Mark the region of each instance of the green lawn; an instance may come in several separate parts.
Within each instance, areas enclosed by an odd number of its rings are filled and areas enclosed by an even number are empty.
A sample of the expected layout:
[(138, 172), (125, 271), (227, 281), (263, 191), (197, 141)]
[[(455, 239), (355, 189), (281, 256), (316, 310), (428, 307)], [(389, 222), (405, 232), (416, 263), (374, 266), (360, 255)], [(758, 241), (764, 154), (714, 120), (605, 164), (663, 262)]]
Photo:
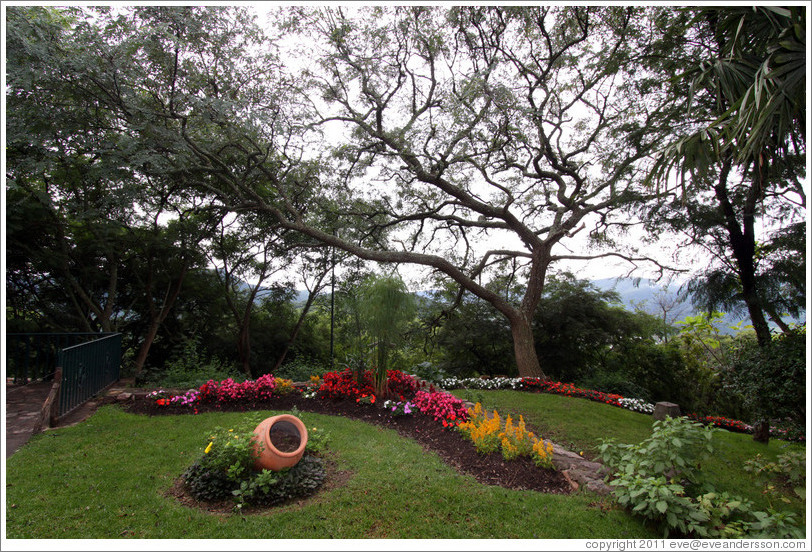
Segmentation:
[[(338, 469), (349, 474), (344, 485), (324, 491), (301, 504), (289, 504), (261, 515), (211, 514), (183, 506), (164, 494), (178, 475), (202, 453), (209, 429), (234, 425), (246, 414), (224, 413), (149, 418), (129, 414), (109, 405), (82, 424), (37, 435), (7, 461), (7, 538), (274, 538), (297, 539), (342, 538), (445, 538), (468, 539), (501, 538), (561, 539), (572, 538), (655, 538), (661, 535), (624, 511), (611, 506), (610, 501), (586, 492), (567, 497), (481, 485), (469, 476), (461, 475), (411, 440), (384, 429), (358, 421), (303, 412), (300, 416), (307, 425), (323, 428), (332, 435), (330, 451)], [(482, 392), (489, 407), (520, 412), (547, 437), (577, 449), (590, 450), (598, 437), (613, 435), (626, 442), (647, 437), (651, 417), (579, 399), (505, 391)], [(721, 437), (722, 453), (708, 470), (721, 484), (744, 494), (740, 462), (763, 450), (775, 455), (782, 445), (775, 440), (768, 448), (755, 446), (748, 436), (728, 434)]]
[(275, 509), (266, 515), (215, 515), (188, 508), (163, 495), (176, 477), (202, 453), (207, 432), (211, 427), (233, 425), (242, 414), (231, 413), (149, 418), (127, 414), (115, 407), (104, 407), (83, 424), (38, 435), (7, 461), (7, 537), (12, 538), (277, 538), (307, 539), (328, 538), (616, 538), (657, 535), (620, 509), (602, 511), (595, 495), (559, 496), (480, 485), (471, 476), (462, 476), (414, 442), (388, 430), (357, 421), (302, 412), (301, 417), (308, 425), (326, 429), (332, 436), (331, 450), (340, 470), (352, 472), (345, 485), (320, 494), (303, 505), (294, 504)]

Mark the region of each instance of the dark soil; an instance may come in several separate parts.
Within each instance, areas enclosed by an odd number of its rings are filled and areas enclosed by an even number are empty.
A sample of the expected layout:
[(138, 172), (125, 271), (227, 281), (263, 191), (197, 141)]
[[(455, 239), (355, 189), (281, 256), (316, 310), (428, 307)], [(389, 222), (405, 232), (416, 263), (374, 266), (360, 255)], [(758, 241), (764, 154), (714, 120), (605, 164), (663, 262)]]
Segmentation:
[[(372, 405), (360, 405), (350, 400), (334, 400), (306, 399), (297, 394), (290, 394), (263, 401), (235, 406), (197, 405), (197, 412), (267, 410), (287, 411), (295, 407), (300, 411), (304, 411), (356, 419), (393, 429), (403, 436), (416, 440), (426, 450), (437, 453), (445, 462), (461, 473), (472, 475), (479, 483), (519, 490), (528, 490), (556, 494), (568, 494), (573, 491), (566, 478), (558, 471), (536, 467), (530, 459), (522, 457), (506, 462), (500, 454), (479, 454), (471, 442), (467, 440), (456, 430), (443, 427), (441, 423), (419, 412), (404, 416), (395, 416), (382, 408)], [(129, 412), (146, 415), (167, 415), (190, 414), (194, 411), (188, 407), (175, 405), (159, 406), (151, 399), (137, 398), (125, 406)], [(178, 485), (170, 493), (185, 503), (189, 501), (189, 497), (183, 498), (182, 486)]]

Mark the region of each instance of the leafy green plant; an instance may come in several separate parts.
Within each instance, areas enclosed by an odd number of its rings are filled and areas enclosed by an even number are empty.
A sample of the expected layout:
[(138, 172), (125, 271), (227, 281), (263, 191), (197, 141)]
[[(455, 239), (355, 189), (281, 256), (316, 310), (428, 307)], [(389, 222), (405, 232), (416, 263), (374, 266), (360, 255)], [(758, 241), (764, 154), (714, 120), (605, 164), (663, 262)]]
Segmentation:
[(305, 454), (320, 456), (324, 455), (328, 447), (331, 440), (331, 434), (314, 426), (308, 428), (308, 440), (305, 447)]
[(200, 351), (199, 343), (196, 339), (192, 338), (185, 341), (179, 353), (164, 364), (163, 370), (153, 375), (147, 385), (153, 387), (184, 388), (196, 388), (210, 380), (220, 381), (230, 378), (238, 382), (245, 381), (245, 375), (240, 373), (233, 367), (216, 358), (206, 359)]
[[(744, 347), (739, 351), (730, 369), (725, 372), (726, 383), (732, 391), (740, 394), (746, 407), (751, 411), (756, 423), (769, 424), (770, 420), (784, 418), (805, 425), (806, 416), (806, 326), (804, 325), (789, 332), (778, 335), (765, 348), (754, 345)], [(769, 439), (769, 433), (761, 435), (761, 439)]]
[(309, 382), (312, 376), (320, 376), (330, 369), (315, 360), (302, 356), (296, 356), (294, 359), (287, 362), (274, 371), (274, 376), (282, 378), (289, 379), (295, 382)]
[(715, 429), (687, 419), (683, 417), (677, 418), (668, 417), (663, 421), (658, 420), (653, 423), (653, 431), (651, 437), (635, 445), (615, 444), (613, 440), (604, 440), (599, 447), (599, 453), (606, 464), (617, 468), (623, 473), (640, 475), (642, 477), (654, 477), (663, 476), (670, 479), (685, 479), (692, 483), (698, 483), (701, 462), (713, 452), (712, 438)]
[[(805, 451), (789, 451), (779, 455), (775, 462), (766, 461), (761, 454), (757, 454), (755, 458), (745, 461), (744, 470), (754, 474), (758, 477), (764, 486), (764, 493), (780, 494), (776, 484), (784, 488), (790, 488), (800, 498), (805, 498), (806, 467), (806, 458)], [(789, 499), (784, 498), (785, 502)]]
[(233, 496), (239, 511), (247, 505), (272, 505), (294, 497), (307, 496), (319, 488), (326, 478), (324, 463), (316, 454), (322, 455), (326, 452), (329, 435), (314, 428), (308, 432), (308, 440), (303, 457), (295, 466), (275, 472), (270, 470), (254, 470), (256, 454), (252, 438), (258, 419), (250, 417), (242, 422), (237, 430), (218, 427), (209, 435), (209, 443), (205, 448), (203, 456), (185, 471), (183, 476), (188, 492), (198, 500), (219, 500)]
[(190, 495), (199, 500), (208, 501), (214, 501), (223, 499), (229, 496), (233, 488), (233, 482), (224, 471), (216, 469), (215, 470), (206, 456), (198, 460), (183, 472), (182, 478)]
[(240, 482), (240, 488), (230, 491), (237, 501), (237, 508), (240, 509), (246, 504), (253, 502), (259, 496), (264, 496), (270, 494), (273, 488), (280, 480), (278, 473), (271, 470), (263, 469), (249, 478)]
[(599, 448), (601, 459), (616, 470), (613, 478), (609, 483), (618, 502), (636, 514), (662, 525), (664, 537), (676, 531), (680, 534), (714, 538), (801, 538), (803, 533), (794, 514), (779, 512), (770, 509), (766, 512), (754, 511), (751, 502), (725, 493), (717, 493), (702, 485), (701, 462), (714, 451), (712, 440), (715, 430), (684, 418), (667, 418), (663, 422), (655, 421), (652, 436), (636, 445), (617, 444), (612, 441), (604, 441)]
[(250, 422), (246, 424), (249, 428), (228, 429), (217, 427), (210, 433), (208, 444), (204, 450), (202, 464), (206, 469), (220, 473), (224, 473), (229, 480), (237, 482), (244, 478), (252, 469), (257, 453), (254, 447), (253, 430), (257, 424)]
[(360, 307), (361, 318), (366, 332), (371, 340), (374, 352), (373, 375), (375, 394), (382, 399), (388, 397), (387, 382), (387, 370), (395, 366), (390, 366), (393, 351), (403, 340), (402, 335), (406, 324), (414, 315), (416, 308), (414, 296), (408, 292), (405, 284), (396, 273), (389, 275), (371, 276), (360, 290), (362, 301)]

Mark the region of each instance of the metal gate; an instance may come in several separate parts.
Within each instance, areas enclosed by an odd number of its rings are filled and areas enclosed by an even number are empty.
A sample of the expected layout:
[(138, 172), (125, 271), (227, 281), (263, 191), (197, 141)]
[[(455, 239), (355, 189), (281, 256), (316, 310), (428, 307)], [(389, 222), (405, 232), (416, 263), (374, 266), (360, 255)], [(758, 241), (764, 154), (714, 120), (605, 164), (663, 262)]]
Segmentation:
[(85, 332), (76, 332), (72, 333), (6, 333), (6, 377), (12, 379), (15, 385), (24, 385), (35, 381), (52, 379), (57, 365), (59, 351), (68, 347), (110, 335), (115, 335), (111, 333)]
[(58, 417), (62, 417), (114, 383), (119, 379), (119, 374), (121, 358), (121, 334), (114, 334), (89, 342), (62, 349), (59, 353), (57, 367), (62, 369), (62, 379), (60, 389), (58, 409)]

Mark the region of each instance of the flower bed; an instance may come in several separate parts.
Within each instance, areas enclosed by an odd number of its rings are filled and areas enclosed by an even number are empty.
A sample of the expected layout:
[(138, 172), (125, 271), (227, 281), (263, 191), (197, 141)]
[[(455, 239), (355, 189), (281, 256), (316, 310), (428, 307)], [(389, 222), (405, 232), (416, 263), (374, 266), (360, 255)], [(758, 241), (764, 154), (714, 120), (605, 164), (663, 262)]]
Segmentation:
[[(447, 389), (462, 388), (490, 390), (499, 389), (507, 389), (551, 393), (566, 396), (583, 398), (647, 414), (653, 413), (654, 405), (641, 399), (624, 397), (620, 395), (591, 390), (577, 388), (572, 384), (526, 377), (516, 378), (506, 378), (502, 377), (485, 379), (479, 378), (468, 378), (462, 379), (453, 377), (444, 379), (440, 382), (440, 386)], [(735, 432), (750, 433), (754, 430), (752, 426), (741, 421), (715, 416), (699, 416), (694, 413), (686, 416), (707, 425), (711, 425)], [(792, 432), (782, 428), (770, 427), (771, 436), (782, 439), (796, 441), (805, 441), (805, 437), (797, 432)]]

